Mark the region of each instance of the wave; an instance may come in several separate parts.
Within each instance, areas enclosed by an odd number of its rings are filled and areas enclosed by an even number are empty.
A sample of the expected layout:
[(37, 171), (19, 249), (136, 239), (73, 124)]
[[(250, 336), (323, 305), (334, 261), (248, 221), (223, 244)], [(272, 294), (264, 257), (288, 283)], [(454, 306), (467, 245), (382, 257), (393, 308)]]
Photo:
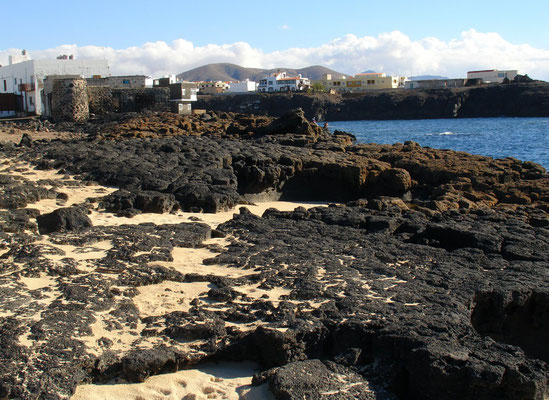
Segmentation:
[(428, 133), (425, 135), (430, 136), (441, 136), (452, 135), (456, 135), (456, 133), (451, 131), (445, 131), (443, 132)]

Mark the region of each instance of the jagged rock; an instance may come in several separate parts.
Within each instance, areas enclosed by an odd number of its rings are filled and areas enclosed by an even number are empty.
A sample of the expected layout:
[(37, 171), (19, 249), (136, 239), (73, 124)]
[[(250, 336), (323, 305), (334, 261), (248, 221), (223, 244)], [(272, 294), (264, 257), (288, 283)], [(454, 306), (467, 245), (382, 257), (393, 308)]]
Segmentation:
[(32, 147), (33, 142), (32, 138), (29, 134), (25, 133), (22, 136), (20, 141), (19, 144), (20, 147)]
[(126, 190), (118, 190), (102, 199), (102, 203), (106, 210), (111, 212), (118, 213), (127, 210), (133, 209), (151, 213), (170, 213), (179, 209), (179, 203), (177, 203), (173, 194), (157, 192), (155, 191), (138, 191), (130, 192)]
[(380, 398), (371, 391), (367, 381), (357, 373), (332, 363), (325, 364), (318, 360), (308, 360), (290, 363), (285, 366), (254, 377), (255, 385), (267, 380), (276, 399), (284, 400), (321, 399), (345, 400), (351, 398), (355, 399), (370, 400)]
[(405, 169), (399, 168), (392, 168), (381, 171), (374, 181), (378, 192), (385, 196), (389, 196), (398, 197), (403, 195), (412, 188), (412, 181), (409, 173)]
[[(101, 140), (102, 128), (88, 140), (38, 141), (28, 148), (1, 147), (4, 156), (26, 159), (47, 168), (59, 168), (82, 179), (119, 187), (121, 192), (104, 200), (126, 213), (135, 213), (138, 196), (146, 192), (147, 203), (167, 212), (175, 204), (186, 210), (217, 212), (266, 191), (290, 198), (336, 200), (346, 203), (285, 212), (268, 209), (261, 218), (243, 210), (214, 231), (204, 224), (97, 226), (39, 238), (28, 229), (37, 211), (19, 209), (0, 212), (0, 310), (0, 389), (8, 398), (69, 397), (78, 383), (119, 378), (141, 381), (147, 376), (207, 360), (254, 360), (264, 368), (279, 368), (257, 376), (256, 381), (270, 382), (278, 396), (409, 398), (539, 399), (546, 395), (549, 370), (544, 340), (547, 336), (549, 239), (547, 212), (549, 203), (548, 178), (542, 167), (512, 159), (499, 160), (425, 148), (413, 142), (393, 145), (348, 145), (326, 136), (280, 134), (257, 136), (257, 130), (271, 122), (260, 118), (226, 116), (219, 112), (209, 136), (199, 119), (175, 119), (163, 127), (159, 115), (133, 116), (124, 129), (146, 139)], [(0, 175), (0, 187), (16, 204), (26, 204), (56, 182), (28, 182)], [(181, 248), (199, 248), (211, 236), (228, 238), (226, 247), (205, 244), (215, 253), (189, 274), (176, 263)], [(190, 122), (197, 136), (175, 135), (172, 122)], [(140, 303), (148, 291), (163, 302), (157, 307)], [(99, 325), (119, 339), (93, 338)], [(29, 287), (38, 276), (50, 285), (35, 291)], [(221, 134), (233, 122), (239, 138)], [(193, 299), (184, 298), (191, 283), (199, 287)], [(219, 272), (223, 268), (242, 272), (228, 277)], [(79, 258), (87, 253), (92, 256), (83, 263)], [(66, 245), (80, 255), (70, 255)]]
[(315, 124), (311, 124), (306, 118), (302, 109), (298, 109), (286, 114), (275, 120), (265, 127), (255, 131), (259, 134), (263, 134), (268, 135), (289, 133), (317, 137), (322, 134), (322, 128)]
[(48, 234), (54, 232), (60, 232), (78, 230), (84, 229), (92, 226), (92, 222), (87, 215), (87, 210), (76, 207), (71, 207), (67, 208), (61, 208), (47, 214), (38, 215), (36, 218), (38, 225), (39, 232), (42, 234)]
[(359, 95), (345, 97), (341, 94), (315, 93), (310, 94), (304, 93), (273, 93), (245, 95), (203, 96), (196, 102), (196, 107), (211, 110), (229, 112), (243, 112), (268, 115), (279, 117), (299, 107), (303, 109), (308, 118), (316, 117), (326, 121), (397, 119), (465, 118), (506, 116), (511, 117), (548, 117), (549, 83), (537, 81), (532, 82), (520, 75), (512, 85), (489, 85), (431, 90), (388, 90), (372, 91)]
[(124, 376), (129, 382), (142, 382), (148, 377), (163, 372), (173, 372), (177, 371), (180, 357), (177, 352), (165, 346), (153, 349), (134, 351), (124, 357), (121, 362)]

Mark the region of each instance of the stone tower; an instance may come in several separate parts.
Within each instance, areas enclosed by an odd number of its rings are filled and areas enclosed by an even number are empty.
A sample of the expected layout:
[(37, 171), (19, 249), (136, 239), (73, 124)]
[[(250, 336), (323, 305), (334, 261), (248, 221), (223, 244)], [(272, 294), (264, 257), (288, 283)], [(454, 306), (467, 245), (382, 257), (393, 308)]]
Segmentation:
[(51, 114), (54, 121), (61, 121), (80, 122), (88, 120), (89, 116), (89, 109), (87, 89), (87, 84), (85, 79), (81, 78), (64, 78), (62, 79), (56, 79), (53, 84), (51, 110)]

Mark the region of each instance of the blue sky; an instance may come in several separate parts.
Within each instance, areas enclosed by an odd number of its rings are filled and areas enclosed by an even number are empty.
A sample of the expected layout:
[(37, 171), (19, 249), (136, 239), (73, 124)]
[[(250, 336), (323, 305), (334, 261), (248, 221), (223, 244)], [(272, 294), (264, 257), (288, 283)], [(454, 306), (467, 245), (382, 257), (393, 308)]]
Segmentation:
[(163, 1), (119, 0), (70, 1), (62, 0), (33, 0), (25, 2), (25, 7), (12, 3), (14, 18), (3, 18), (1, 26), (0, 49), (17, 47), (40, 49), (66, 44), (107, 46), (118, 48), (140, 45), (148, 41), (170, 41), (181, 38), (191, 41), (196, 45), (228, 43), (244, 41), (267, 52), (284, 48), (316, 46), (349, 33), (359, 36), (371, 35), (398, 30), (415, 40), (433, 36), (443, 40), (458, 38), (461, 32), (473, 28), (481, 32), (496, 32), (513, 44), (528, 43), (536, 47), (549, 48), (549, 3), (545, 0), (516, 2), (512, 1), (461, 0), (456, 2), (438, 1), (411, 1), (394, 0), (389, 2), (373, 1), (294, 1), (280, 0), (269, 2), (242, 0)]
[[(9, 18), (4, 18), (0, 26), (0, 64), (5, 62), (7, 54), (17, 49), (28, 49), (33, 56), (48, 56), (63, 49), (77, 53), (79, 57), (100, 56), (109, 58), (115, 70), (126, 71), (135, 68), (146, 73), (164, 73), (176, 69), (192, 67), (201, 62), (233, 62), (248, 66), (268, 67), (275, 62), (318, 62), (353, 73), (368, 69), (401, 69), (408, 64), (396, 62), (406, 56), (407, 48), (416, 47), (415, 55), (431, 60), (432, 73), (458, 74), (461, 68), (500, 67), (526, 60), (521, 66), (542, 75), (549, 52), (549, 4), (547, 0), (501, 1), (462, 0), (458, 2), (394, 0), (390, 2), (370, 1), (286, 1), (261, 2), (248, 0), (156, 1), (96, 0), (87, 2), (75, 0), (29, 0), (22, 6), (14, 3), (4, 8)], [(470, 58), (470, 63), (461, 64), (454, 59), (452, 66), (444, 59), (455, 56)], [(409, 73), (421, 73), (430, 66), (417, 64), (407, 69)], [(180, 54), (192, 57), (197, 63), (169, 60)], [(344, 50), (350, 46), (363, 49), (362, 53)], [(362, 57), (360, 62), (344, 62), (358, 55)], [(488, 44), (490, 50), (485, 62), (481, 59)], [(480, 52), (478, 61), (475, 54), (467, 55), (467, 49)], [(388, 46), (396, 48), (400, 55), (393, 55)], [(453, 49), (457, 46), (462, 50), (457, 56)], [(337, 41), (338, 50), (334, 51), (332, 41)], [(444, 44), (435, 43), (427, 38), (435, 38)], [(385, 64), (381, 59), (382, 54), (389, 59)], [(244, 42), (246, 49), (234, 43)], [(483, 65), (491, 60), (497, 65)], [(379, 50), (383, 45), (387, 48), (383, 53)], [(397, 38), (394, 31), (405, 36)], [(386, 34), (394, 35), (387, 41)], [(173, 44), (182, 39), (185, 43)], [(131, 54), (134, 47), (140, 50)], [(162, 43), (171, 48), (170, 53)], [(135, 61), (138, 53), (142, 59)]]

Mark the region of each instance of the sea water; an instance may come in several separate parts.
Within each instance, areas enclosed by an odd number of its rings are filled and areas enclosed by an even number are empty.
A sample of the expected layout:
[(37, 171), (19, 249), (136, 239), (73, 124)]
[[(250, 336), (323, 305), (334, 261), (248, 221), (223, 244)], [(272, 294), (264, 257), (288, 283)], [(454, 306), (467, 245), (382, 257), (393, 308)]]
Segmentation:
[(549, 170), (549, 118), (503, 118), (446, 119), (414, 120), (389, 120), (339, 121), (329, 122), (329, 127), (332, 132), (337, 129), (351, 133), (356, 136), (358, 143), (374, 143), (391, 144), (399, 142), (414, 141), (423, 146), (441, 149), (450, 149), (497, 158), (512, 157), (525, 161), (533, 161), (540, 164)]

